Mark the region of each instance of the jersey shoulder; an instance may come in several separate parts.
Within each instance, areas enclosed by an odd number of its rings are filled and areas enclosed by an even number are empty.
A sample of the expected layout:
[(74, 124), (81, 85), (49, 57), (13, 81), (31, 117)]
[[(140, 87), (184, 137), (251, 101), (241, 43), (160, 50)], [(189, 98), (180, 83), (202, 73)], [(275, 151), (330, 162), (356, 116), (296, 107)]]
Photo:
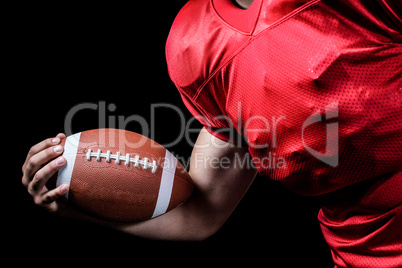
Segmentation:
[(170, 77), (180, 91), (183, 92), (192, 98), (197, 96), (197, 92), (213, 73), (216, 70), (230, 58), (250, 37), (250, 36), (234, 29), (223, 20), (216, 11), (213, 1), (199, 0), (190, 0), (182, 9), (175, 19), (169, 34), (166, 45), (166, 58)]

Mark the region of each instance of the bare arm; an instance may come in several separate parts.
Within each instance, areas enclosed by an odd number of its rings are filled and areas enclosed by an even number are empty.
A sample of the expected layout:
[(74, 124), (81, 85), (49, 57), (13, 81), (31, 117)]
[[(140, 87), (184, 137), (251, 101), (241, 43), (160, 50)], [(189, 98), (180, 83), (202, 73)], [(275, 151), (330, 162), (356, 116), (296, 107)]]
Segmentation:
[(118, 227), (121, 230), (140, 236), (156, 239), (179, 240), (199, 240), (204, 239), (217, 231), (223, 224), (246, 192), (256, 175), (256, 171), (253, 169), (242, 168), (235, 164), (235, 157), (243, 158), (247, 152), (247, 149), (234, 146), (216, 138), (203, 129), (200, 133), (192, 153), (190, 168), (190, 174), (195, 184), (195, 193), (188, 202), (157, 218), (136, 224), (127, 225)]
[[(63, 210), (61, 213), (67, 216), (78, 218), (102, 224), (134, 235), (152, 239), (167, 240), (201, 240), (206, 238), (216, 232), (223, 224), (246, 192), (253, 180), (256, 174), (256, 170), (250, 167), (242, 166), (236, 160), (243, 159), (247, 153), (247, 149), (234, 146), (223, 141), (213, 136), (203, 129), (200, 133), (193, 151), (190, 166), (190, 173), (195, 185), (195, 191), (192, 197), (184, 204), (163, 215), (153, 219), (137, 223), (129, 224), (119, 224), (100, 221), (84, 215), (71, 209)], [(57, 199), (57, 193), (62, 189), (56, 190), (53, 198), (49, 200)], [(34, 189), (39, 187), (31, 186), (27, 185), (28, 189)], [(40, 206), (40, 202), (35, 202)], [(49, 202), (45, 202), (48, 207)]]

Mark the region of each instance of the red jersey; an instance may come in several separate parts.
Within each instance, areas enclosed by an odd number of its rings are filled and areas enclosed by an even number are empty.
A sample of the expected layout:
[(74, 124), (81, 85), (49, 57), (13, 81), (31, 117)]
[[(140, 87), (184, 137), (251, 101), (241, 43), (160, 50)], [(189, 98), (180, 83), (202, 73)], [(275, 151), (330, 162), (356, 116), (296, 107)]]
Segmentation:
[(247, 141), (250, 153), (260, 173), (280, 182), (299, 194), (323, 196), (323, 204), (318, 217), (325, 238), (331, 248), (336, 266), (341, 267), (402, 267), (402, 131), (402, 35), (401, 4), (396, 0), (339, 0), (335, 1), (303, 0), (255, 0), (248, 10), (237, 8), (230, 0), (190, 0), (179, 13), (173, 25), (167, 42), (166, 53), (169, 73), (188, 108), (213, 135), (228, 141), (232, 138), (230, 129), (234, 129)]

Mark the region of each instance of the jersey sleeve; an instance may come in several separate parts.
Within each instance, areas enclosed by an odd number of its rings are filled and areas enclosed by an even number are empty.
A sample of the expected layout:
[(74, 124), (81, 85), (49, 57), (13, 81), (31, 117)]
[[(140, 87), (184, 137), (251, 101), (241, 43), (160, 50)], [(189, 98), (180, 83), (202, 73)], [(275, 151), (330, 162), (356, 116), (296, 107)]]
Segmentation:
[[(250, 37), (241, 33), (227, 31), (227, 27), (217, 16), (211, 1), (199, 0), (190, 0), (181, 10), (174, 21), (169, 34), (166, 45), (166, 58), (169, 75), (181, 95), (183, 101), (187, 108), (198, 121), (214, 136), (225, 141), (234, 142), (238, 134), (228, 118), (226, 111), (226, 102), (230, 87), (227, 77), (220, 77), (216, 83), (209, 83), (227, 61)], [(213, 24), (213, 28), (203, 26)], [(215, 34), (211, 39), (211, 32)]]
[(226, 142), (234, 144), (245, 145), (244, 141), (238, 133), (227, 117), (223, 115), (218, 112), (219, 108), (211, 106), (217, 103), (210, 102), (206, 107), (211, 111), (216, 111), (215, 116), (205, 110), (205, 109), (183, 93), (181, 95), (183, 102), (192, 115), (201, 123), (210, 134)]

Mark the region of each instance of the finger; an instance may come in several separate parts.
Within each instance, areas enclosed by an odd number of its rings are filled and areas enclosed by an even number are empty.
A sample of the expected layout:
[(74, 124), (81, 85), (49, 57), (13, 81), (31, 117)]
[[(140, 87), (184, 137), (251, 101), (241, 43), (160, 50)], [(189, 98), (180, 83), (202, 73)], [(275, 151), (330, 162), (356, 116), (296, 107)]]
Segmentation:
[(31, 180), (34, 175), (41, 167), (52, 159), (55, 158), (60, 155), (63, 151), (63, 147), (61, 145), (57, 145), (45, 149), (32, 156), (29, 160), (25, 168), (23, 180), (23, 184), (26, 185)]
[(64, 134), (60, 133), (55, 137), (53, 138), (49, 138), (31, 147), (31, 148), (28, 153), (25, 161), (23, 167), (23, 172), (29, 161), (31, 157), (44, 150), (47, 148), (60, 144), (61, 141), (66, 137)]
[(57, 200), (63, 196), (68, 192), (69, 188), (69, 186), (65, 184), (63, 184), (56, 188), (45, 193), (42, 197), (42, 204), (45, 205), (49, 204)]
[(65, 165), (66, 161), (64, 157), (60, 156), (60, 157), (50, 162), (46, 165), (37, 171), (31, 182), (28, 185), (28, 192), (33, 196), (34, 196), (41, 192), (48, 180), (59, 170)]
[(34, 200), (36, 205), (47, 208), (49, 210), (55, 212), (58, 210), (58, 206), (55, 201), (56, 201), (67, 193), (69, 189), (68, 185), (64, 184), (52, 190), (44, 192), (44, 194), (40, 195), (37, 196)]
[(46, 139), (31, 147), (27, 155), (27, 157), (25, 163), (27, 163), (32, 156), (45, 149), (51, 146), (53, 146), (59, 144), (61, 141), (59, 137), (53, 137), (55, 138), (50, 138)]

